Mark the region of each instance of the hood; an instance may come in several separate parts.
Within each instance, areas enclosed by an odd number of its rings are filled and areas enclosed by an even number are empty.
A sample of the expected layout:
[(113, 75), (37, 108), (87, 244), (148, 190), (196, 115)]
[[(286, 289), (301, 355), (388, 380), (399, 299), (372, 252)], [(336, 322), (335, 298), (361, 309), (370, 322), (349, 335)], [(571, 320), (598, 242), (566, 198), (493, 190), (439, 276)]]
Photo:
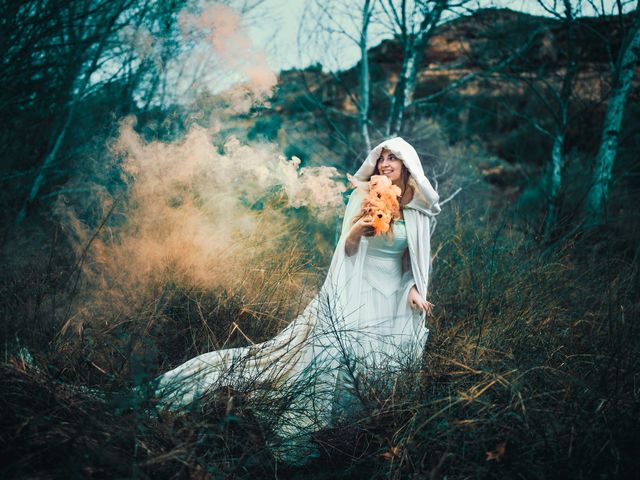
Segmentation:
[(417, 153), (413, 146), (400, 137), (394, 137), (380, 143), (371, 150), (361, 166), (353, 177), (349, 176), (350, 181), (359, 187), (368, 190), (367, 182), (374, 173), (377, 162), (382, 150), (386, 149), (392, 152), (400, 159), (411, 174), (411, 178), (415, 184), (415, 193), (417, 193), (407, 207), (412, 207), (434, 216), (440, 212), (439, 200), (439, 196), (426, 177), (421, 162)]

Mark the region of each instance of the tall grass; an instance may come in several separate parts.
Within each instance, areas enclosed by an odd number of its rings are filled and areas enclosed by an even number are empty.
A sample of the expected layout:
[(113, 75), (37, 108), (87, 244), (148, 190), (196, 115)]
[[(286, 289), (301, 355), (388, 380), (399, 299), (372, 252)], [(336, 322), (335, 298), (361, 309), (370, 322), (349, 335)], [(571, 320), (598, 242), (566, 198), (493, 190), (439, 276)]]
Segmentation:
[(400, 374), (379, 367), (357, 375), (358, 387), (342, 417), (311, 436), (314, 456), (298, 464), (284, 464), (274, 426), (305, 390), (293, 384), (272, 389), (268, 384), (245, 389), (220, 385), (191, 407), (178, 412), (157, 409), (155, 399), (132, 396), (131, 387), (200, 353), (219, 348), (246, 345), (271, 338), (308, 303), (324, 273), (310, 269), (309, 256), (299, 241), (287, 242), (289, 249), (271, 250), (260, 256), (233, 288), (204, 288), (175, 280), (170, 271), (130, 309), (113, 309), (114, 318), (102, 317), (64, 331), (66, 306), (72, 296), (74, 265), (52, 244), (50, 260), (4, 276), (1, 290), (5, 348), (1, 379), (2, 473), (3, 478), (36, 477), (241, 478), (634, 478), (640, 454), (639, 333), (635, 320), (638, 308), (638, 266), (626, 252), (612, 248), (613, 240), (582, 233), (552, 247), (537, 244), (506, 209), (486, 219), (471, 210), (452, 214), (438, 226), (431, 299), (436, 305), (436, 317), (429, 319), (430, 335), (420, 366), (406, 365)]

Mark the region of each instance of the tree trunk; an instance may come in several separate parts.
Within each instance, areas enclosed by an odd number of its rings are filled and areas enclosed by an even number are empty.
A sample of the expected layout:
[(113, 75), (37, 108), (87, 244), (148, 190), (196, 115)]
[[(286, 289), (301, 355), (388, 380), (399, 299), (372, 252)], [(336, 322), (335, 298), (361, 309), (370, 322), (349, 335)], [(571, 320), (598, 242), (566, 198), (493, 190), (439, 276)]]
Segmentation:
[(398, 135), (401, 129), (408, 92), (408, 84), (410, 75), (410, 71), (415, 63), (413, 48), (409, 49), (405, 49), (405, 53), (401, 70), (398, 82), (395, 87), (391, 105), (390, 113), (387, 124), (387, 136), (394, 136)]
[(416, 87), (417, 73), (423, 61), (425, 50), (433, 32), (441, 17), (442, 13), (448, 6), (448, 0), (440, 0), (431, 11), (424, 10), (424, 18), (416, 33), (406, 33), (403, 39), (403, 61), (399, 78), (394, 90), (386, 131), (387, 136), (397, 136), (401, 131), (406, 108), (412, 104)]
[(359, 44), (361, 55), (360, 84), (360, 93), (359, 118), (360, 128), (367, 152), (371, 151), (371, 144), (368, 126), (369, 119), (370, 85), (370, 80), (368, 56), (367, 42), (368, 36), (368, 29), (370, 22), (372, 11), (371, 0), (365, 0), (363, 8), (363, 22)]
[(576, 43), (575, 20), (570, 0), (564, 0), (565, 9), (564, 22), (567, 31), (568, 45), (568, 64), (564, 75), (559, 98), (560, 109), (557, 118), (557, 126), (553, 142), (549, 183), (549, 209), (545, 224), (544, 234), (546, 238), (550, 237), (557, 221), (560, 200), (559, 196), (563, 182), (564, 156), (564, 145), (569, 122), (569, 112), (574, 82), (578, 69), (578, 57), (576, 49)]
[(630, 29), (628, 38), (623, 42), (617, 63), (616, 76), (604, 119), (601, 142), (595, 161), (595, 167), (591, 189), (588, 195), (586, 204), (587, 224), (596, 225), (604, 222), (611, 178), (619, 143), (619, 138), (626, 102), (638, 60), (640, 45), (640, 15), (637, 7), (635, 17)]
[(416, 86), (418, 69), (422, 63), (427, 42), (426, 38), (420, 40), (418, 44), (412, 45), (403, 62), (400, 80), (395, 89), (391, 113), (388, 124), (387, 131), (388, 135), (395, 136), (399, 134), (402, 128), (406, 108), (413, 103)]
[(559, 198), (559, 193), (562, 183), (562, 173), (564, 165), (564, 143), (565, 139), (564, 132), (562, 131), (557, 133), (553, 142), (551, 164), (549, 179), (549, 209), (545, 224), (545, 236), (548, 237), (553, 229), (557, 221), (557, 217)]

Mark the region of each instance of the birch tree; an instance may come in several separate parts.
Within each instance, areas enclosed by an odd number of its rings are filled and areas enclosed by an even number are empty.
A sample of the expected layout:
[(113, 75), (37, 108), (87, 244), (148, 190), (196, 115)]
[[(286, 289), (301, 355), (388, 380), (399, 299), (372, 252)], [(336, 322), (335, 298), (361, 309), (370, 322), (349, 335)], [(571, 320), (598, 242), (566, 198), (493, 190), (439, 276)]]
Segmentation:
[(548, 198), (549, 207), (545, 225), (545, 236), (549, 237), (557, 221), (559, 202), (559, 195), (562, 185), (565, 160), (565, 142), (567, 130), (569, 126), (569, 111), (573, 95), (574, 81), (578, 72), (578, 58), (576, 40), (576, 29), (574, 9), (570, 0), (563, 0), (564, 15), (561, 20), (567, 35), (567, 61), (562, 78), (560, 90), (556, 95), (557, 109), (553, 116), (555, 120), (552, 132), (552, 144), (548, 183), (549, 187)]
[(625, 107), (634, 74), (638, 64), (638, 59), (640, 52), (640, 2), (637, 1), (632, 22), (623, 41), (615, 63), (611, 69), (612, 87), (602, 127), (602, 135), (598, 151), (596, 155), (591, 188), (587, 197), (586, 205), (587, 223), (593, 225), (602, 224), (606, 217), (606, 208), (615, 160), (617, 155), (622, 122), (624, 115)]
[[(361, 0), (357, 2), (347, 2), (343, 0), (311, 0), (301, 23), (298, 35), (298, 48), (316, 52), (329, 64), (331, 78), (340, 86), (357, 109), (356, 118), (364, 146), (368, 151), (371, 147), (371, 138), (370, 129), (375, 126), (370, 118), (371, 78), (369, 63), (369, 50), (372, 45), (372, 38), (380, 38), (380, 23), (376, 19), (380, 0)], [(340, 75), (335, 72), (345, 51), (351, 46), (357, 47), (359, 61), (358, 72), (358, 90), (353, 92)], [(319, 108), (326, 113), (328, 109), (307, 87), (307, 92)], [(331, 110), (331, 114), (351, 120), (352, 114), (338, 110)], [(338, 131), (340, 127), (333, 125), (330, 119), (325, 119)], [(343, 142), (348, 142), (344, 137)]]
[[(582, 98), (576, 87), (581, 80), (580, 76), (584, 68), (593, 68), (593, 63), (587, 65), (589, 50), (594, 47), (590, 42), (603, 42), (606, 47), (611, 41), (611, 37), (603, 38), (601, 33), (595, 30), (591, 19), (581, 19), (580, 15), (587, 7), (594, 11), (597, 7), (593, 3), (579, 0), (563, 0), (561, 5), (545, 0), (538, 0), (539, 6), (546, 11), (552, 22), (559, 22), (557, 26), (546, 21), (543, 25), (543, 41), (541, 46), (545, 44), (552, 46), (546, 54), (538, 54), (517, 67), (503, 71), (500, 77), (526, 86), (527, 92), (541, 109), (543, 115), (532, 115), (528, 112), (516, 112), (511, 105), (501, 104), (503, 108), (529, 123), (536, 133), (540, 134), (550, 142), (550, 152), (545, 171), (546, 178), (545, 185), (547, 212), (544, 224), (544, 237), (549, 238), (558, 224), (562, 197), (568, 133), (578, 119), (592, 112), (597, 102), (589, 101)], [(615, 17), (608, 15), (604, 10), (599, 12), (602, 19), (609, 23), (615, 21)]]
[(460, 6), (466, 2), (457, 3), (445, 0), (400, 1), (386, 0), (382, 2), (382, 7), (389, 22), (393, 27), (393, 32), (400, 42), (402, 53), (402, 61), (397, 81), (390, 99), (390, 106), (385, 130), (386, 136), (395, 136), (400, 133), (405, 111), (412, 103), (415, 93), (417, 73), (422, 65), (425, 51), (429, 41), (445, 10), (456, 6)]
[(368, 38), (369, 28), (376, 2), (376, 0), (364, 0), (362, 8), (362, 26), (360, 34), (359, 45), (361, 62), (360, 69), (360, 101), (358, 104), (358, 114), (360, 129), (367, 151), (371, 150), (371, 142), (369, 132), (369, 110), (371, 90), (371, 82), (369, 70), (368, 47)]
[[(343, 87), (347, 95), (358, 108), (358, 128), (362, 135), (364, 144), (369, 147), (372, 132), (379, 138), (401, 134), (406, 114), (409, 110), (426, 104), (450, 91), (461, 87), (479, 77), (505, 68), (531, 46), (532, 39), (528, 39), (523, 45), (517, 45), (503, 58), (483, 70), (462, 76), (438, 92), (431, 93), (427, 97), (415, 98), (418, 74), (423, 68), (425, 53), (434, 34), (446, 15), (451, 19), (463, 12), (469, 0), (380, 0), (362, 1), (355, 10), (354, 4), (338, 0), (327, 2), (312, 1), (300, 27), (299, 38), (304, 36), (308, 43), (314, 41), (325, 56), (333, 54), (338, 58), (342, 53), (333, 39), (339, 36), (347, 39), (358, 47), (359, 55), (358, 86), (357, 93), (352, 92), (339, 75), (329, 69), (334, 81)], [(373, 85), (369, 65), (368, 46), (376, 41), (390, 36), (398, 42), (401, 54), (398, 58), (390, 59), (390, 64), (397, 63), (398, 69), (384, 81), (391, 84), (386, 113), (380, 125), (371, 119), (370, 102)], [(348, 120), (352, 118), (349, 113), (329, 108), (308, 88), (308, 94), (325, 115), (338, 115)], [(356, 10), (358, 16), (352, 14)], [(377, 113), (382, 110), (378, 106)], [(386, 86), (381, 89), (386, 92)]]
[(547, 170), (547, 200), (548, 210), (545, 222), (544, 232), (545, 238), (550, 236), (557, 222), (560, 198), (560, 192), (562, 188), (565, 162), (565, 146), (567, 131), (572, 121), (570, 111), (573, 100), (573, 91), (576, 78), (579, 72), (580, 62), (577, 41), (577, 29), (581, 27), (577, 24), (576, 13), (582, 8), (579, 0), (575, 5), (569, 0), (563, 0), (561, 13), (547, 6), (544, 0), (539, 0), (539, 5), (561, 23), (561, 29), (566, 33), (566, 44), (564, 48), (564, 65), (558, 67), (555, 75), (556, 79), (547, 78), (548, 73), (544, 70), (540, 72), (541, 76), (532, 81), (529, 77), (529, 73), (525, 74), (522, 78), (529, 88), (541, 102), (552, 121), (550, 127), (544, 127), (539, 120), (531, 120), (536, 129), (551, 140), (551, 146), (550, 159)]

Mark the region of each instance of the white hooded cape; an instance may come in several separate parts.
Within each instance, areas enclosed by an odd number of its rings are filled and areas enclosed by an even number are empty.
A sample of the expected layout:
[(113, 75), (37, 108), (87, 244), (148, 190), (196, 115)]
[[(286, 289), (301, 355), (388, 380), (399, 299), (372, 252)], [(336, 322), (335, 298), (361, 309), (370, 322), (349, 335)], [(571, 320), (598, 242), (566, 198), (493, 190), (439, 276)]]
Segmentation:
[[(421, 163), (416, 151), (410, 144), (400, 137), (396, 137), (384, 141), (373, 148), (353, 178), (362, 190), (368, 190), (367, 183), (374, 173), (377, 162), (383, 149), (387, 149), (401, 159), (411, 175), (411, 183), (414, 187), (414, 195), (411, 201), (404, 207), (403, 211), (408, 237), (408, 245), (411, 263), (411, 272), (418, 291), (425, 300), (427, 298), (428, 286), (431, 264), (430, 244), (431, 228), (431, 222), (434, 216), (440, 213), (439, 196), (426, 177)], [(350, 208), (357, 210), (361, 197), (356, 197), (353, 206), (348, 205), (345, 214), (345, 221), (351, 215)], [(358, 255), (359, 259), (366, 254), (367, 239), (363, 237)], [(345, 249), (338, 249), (334, 255), (337, 255)], [(343, 235), (345, 232), (345, 226), (343, 222)], [(355, 190), (352, 195), (359, 192)], [(421, 322), (425, 319), (423, 315)]]
[[(363, 338), (353, 324), (354, 312), (363, 307), (358, 300), (369, 239), (362, 237), (357, 254), (348, 257), (345, 252), (345, 242), (355, 216), (358, 212), (381, 151), (385, 147), (402, 160), (411, 174), (411, 181), (414, 186), (414, 198), (403, 209), (411, 267), (402, 277), (402, 293), (397, 315), (402, 321), (401, 341), (397, 344), (389, 343), (389, 353), (397, 353), (398, 345), (404, 350), (404, 358), (416, 359), (421, 352), (429, 332), (425, 325), (425, 314), (413, 313), (407, 301), (407, 295), (413, 284), (426, 300), (431, 263), (430, 250), (430, 225), (432, 218), (440, 212), (439, 197), (425, 176), (416, 150), (399, 136), (382, 142), (371, 151), (352, 179), (361, 186), (351, 193), (345, 212), (341, 232), (326, 279), (319, 293), (293, 322), (273, 339), (258, 345), (209, 352), (194, 358), (156, 378), (155, 393), (161, 402), (175, 408), (189, 404), (212, 388), (230, 384), (240, 388), (253, 386), (263, 382), (279, 386), (282, 391), (296, 384), (304, 384), (303, 393), (283, 415), (281, 423), (275, 427), (281, 436), (290, 438), (301, 433), (314, 431), (330, 423), (336, 400), (336, 390), (342, 384), (353, 382), (354, 355)], [(379, 343), (381, 349), (388, 349), (385, 343)]]

